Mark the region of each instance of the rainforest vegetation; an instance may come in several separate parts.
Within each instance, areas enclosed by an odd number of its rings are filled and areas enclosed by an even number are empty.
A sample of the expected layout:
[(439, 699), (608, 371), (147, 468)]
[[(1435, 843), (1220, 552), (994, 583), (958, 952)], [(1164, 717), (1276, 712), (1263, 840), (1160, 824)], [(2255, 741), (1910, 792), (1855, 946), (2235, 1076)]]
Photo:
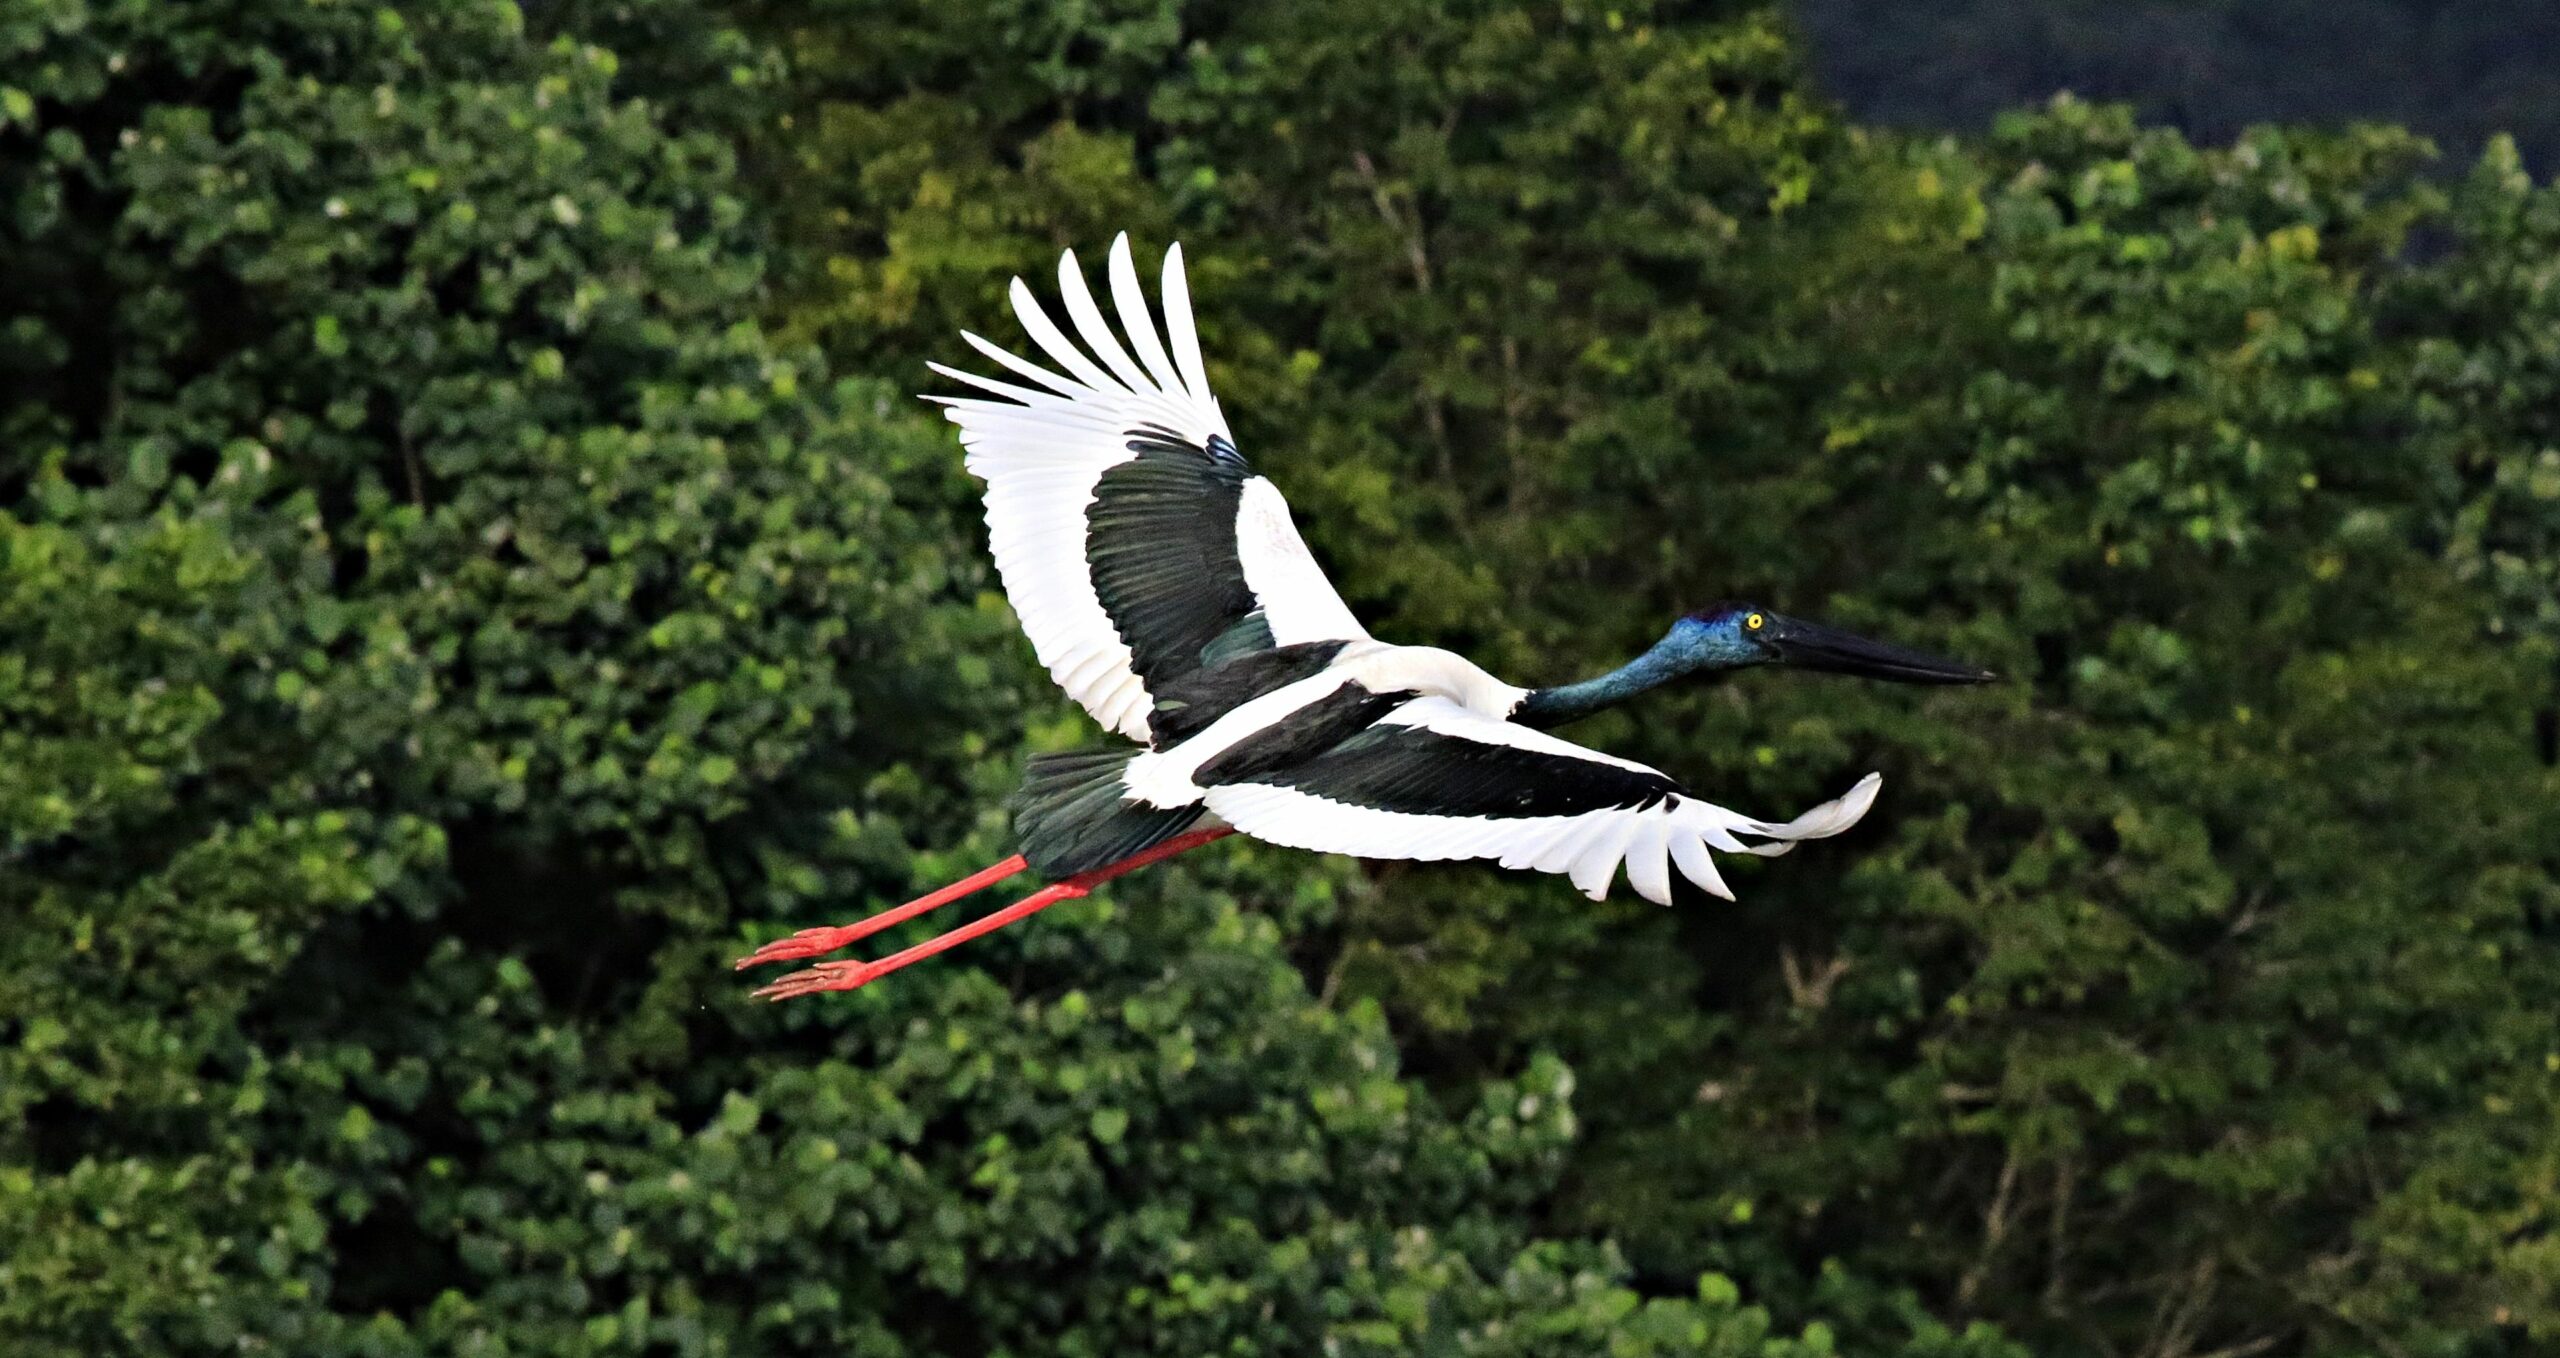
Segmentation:
[[(13, 0), (0, 6), (0, 1350), (19, 1358), (119, 1355), (1017, 1355), (2522, 1358), (2560, 1340), (2560, 200), (2505, 139), (2434, 146), (2385, 120), (2181, 132), (2120, 105), (2041, 97), (1955, 133), (1856, 121), (1814, 78), (1797, 20), (1758, 5), (1506, 0)], [(1590, 904), (1555, 879), (1319, 857), (1229, 840), (850, 995), (760, 1004), (727, 960), (790, 928), (855, 918), (1010, 853), (1003, 801), (1027, 754), (1097, 738), (1039, 670), (997, 587), (950, 429), (917, 399), (965, 326), (1009, 339), (1004, 284), (1118, 233), (1186, 245), (1210, 370), (1245, 454), (1286, 489), (1315, 550), (1381, 637), (1452, 647), (1522, 684), (1575, 679), (1649, 643), (1677, 611), (1737, 596), (1991, 665), (2003, 683), (1946, 691), (1752, 676), (1664, 691), (1574, 732), (1749, 812), (1789, 814), (1881, 769), (1884, 798), (1854, 834), (1728, 871), (1741, 900)]]

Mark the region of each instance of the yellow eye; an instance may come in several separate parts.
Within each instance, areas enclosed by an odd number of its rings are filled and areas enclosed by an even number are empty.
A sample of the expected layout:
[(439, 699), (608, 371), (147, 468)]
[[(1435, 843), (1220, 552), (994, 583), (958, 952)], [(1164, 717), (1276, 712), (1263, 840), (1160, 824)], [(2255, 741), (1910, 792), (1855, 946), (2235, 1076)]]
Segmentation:
[(1754, 611), (1746, 617), (1745, 622), (1746, 628), (1754, 631), (1761, 630), (1765, 624), (1765, 618), (1763, 614)]

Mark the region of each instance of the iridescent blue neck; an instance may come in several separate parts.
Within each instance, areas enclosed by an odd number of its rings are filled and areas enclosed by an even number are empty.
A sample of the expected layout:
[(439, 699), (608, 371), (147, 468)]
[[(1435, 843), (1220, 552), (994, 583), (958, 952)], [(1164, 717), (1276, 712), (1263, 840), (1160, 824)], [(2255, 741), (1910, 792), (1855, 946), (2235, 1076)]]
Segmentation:
[(1705, 624), (1694, 618), (1683, 618), (1655, 645), (1629, 663), (1595, 678), (1563, 686), (1532, 691), (1513, 712), (1511, 720), (1537, 727), (1558, 725), (1596, 712), (1682, 676), (1705, 671), (1720, 671), (1760, 663), (1763, 658), (1755, 645), (1738, 635), (1725, 635), (1732, 629)]

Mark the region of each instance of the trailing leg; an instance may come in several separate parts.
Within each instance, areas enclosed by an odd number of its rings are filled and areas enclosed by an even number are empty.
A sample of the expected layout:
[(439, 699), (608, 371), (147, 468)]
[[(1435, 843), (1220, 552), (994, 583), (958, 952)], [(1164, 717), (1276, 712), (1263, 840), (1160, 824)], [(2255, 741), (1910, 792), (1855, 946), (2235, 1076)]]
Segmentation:
[(1231, 834), (1231, 829), (1225, 826), (1178, 835), (1130, 856), (1055, 883), (981, 919), (876, 961), (842, 961), (827, 963), (792, 974), (754, 992), (758, 997), (779, 1000), (800, 995), (854, 989), (974, 938), (1008, 925), (1061, 901), (1083, 897), (1101, 883)]

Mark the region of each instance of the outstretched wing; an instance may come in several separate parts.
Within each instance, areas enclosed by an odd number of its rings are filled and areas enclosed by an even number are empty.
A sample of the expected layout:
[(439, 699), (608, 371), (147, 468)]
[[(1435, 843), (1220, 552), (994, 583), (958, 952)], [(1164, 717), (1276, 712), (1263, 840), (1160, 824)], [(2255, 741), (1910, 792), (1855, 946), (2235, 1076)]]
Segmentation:
[(968, 344), (1029, 387), (932, 364), (934, 371), (1001, 399), (935, 397), (959, 427), (969, 470), (983, 479), (992, 552), (1006, 591), (1038, 655), (1055, 681), (1104, 725), (1132, 739), (1146, 741), (1153, 690), (1211, 660), (1294, 642), (1363, 639), (1367, 635), (1310, 556), (1277, 489), (1245, 463), (1208, 388), (1192, 319), (1179, 245), (1166, 253), (1161, 290), (1167, 332), (1160, 337), (1141, 290), (1124, 233), (1109, 251), (1109, 281), (1127, 348), (1097, 306), (1072, 250), (1059, 261), (1060, 293), (1084, 349), (1059, 330), (1018, 277), (1010, 294), (1023, 327), (1057, 372), (964, 332)]
[(1469, 710), (1444, 698), (1426, 697), (1404, 704), (1364, 733), (1293, 769), (1207, 790), (1206, 806), (1244, 834), (1285, 846), (1377, 858), (1420, 860), (1490, 858), (1509, 868), (1566, 874), (1588, 897), (1603, 899), (1622, 862), (1633, 889), (1650, 901), (1669, 903), (1671, 868), (1716, 895), (1731, 898), (1708, 849), (1775, 856), (1802, 840), (1840, 834), (1864, 816), (1881, 783), (1872, 773), (1843, 795), (1783, 824), (1755, 820), (1691, 797), (1659, 771)]

